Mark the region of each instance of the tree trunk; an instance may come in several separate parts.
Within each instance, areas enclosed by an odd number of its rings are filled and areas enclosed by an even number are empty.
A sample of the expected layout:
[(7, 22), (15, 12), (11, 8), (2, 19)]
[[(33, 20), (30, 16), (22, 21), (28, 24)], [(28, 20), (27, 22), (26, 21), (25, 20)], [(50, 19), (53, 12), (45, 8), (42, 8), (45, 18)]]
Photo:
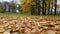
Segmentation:
[(43, 9), (42, 7), (43, 11), (42, 9), (42, 14), (45, 15), (44, 6), (44, 0), (43, 1)]
[(52, 0), (52, 3), (51, 14), (53, 14), (53, 10), (54, 4), (53, 6), (54, 1)]
[(48, 16), (50, 12), (50, 0), (49, 1), (48, 12)]
[(57, 0), (55, 0), (55, 10), (54, 15), (56, 15), (57, 4)]

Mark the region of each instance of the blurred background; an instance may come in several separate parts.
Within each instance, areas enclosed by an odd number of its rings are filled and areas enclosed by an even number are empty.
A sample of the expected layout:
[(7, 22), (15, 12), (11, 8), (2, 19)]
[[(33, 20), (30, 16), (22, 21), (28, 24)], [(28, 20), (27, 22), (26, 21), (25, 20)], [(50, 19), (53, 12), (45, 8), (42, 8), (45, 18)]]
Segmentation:
[(60, 0), (0, 0), (0, 13), (15, 13), (19, 14), (17, 13), (21, 14), (25, 14), (26, 12), (26, 14), (37, 15), (55, 15), (60, 14)]

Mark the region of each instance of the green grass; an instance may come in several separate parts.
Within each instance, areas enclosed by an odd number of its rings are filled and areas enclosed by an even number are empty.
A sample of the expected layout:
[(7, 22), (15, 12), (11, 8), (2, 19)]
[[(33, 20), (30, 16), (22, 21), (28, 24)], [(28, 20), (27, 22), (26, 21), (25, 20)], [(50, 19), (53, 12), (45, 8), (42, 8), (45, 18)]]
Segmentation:
[(18, 13), (20, 14), (14, 13), (0, 13), (0, 16), (32, 16), (29, 14), (22, 14)]
[(18, 13), (20, 14), (14, 13), (0, 13), (0, 16), (40, 16), (45, 17), (43, 16), (54, 17), (60, 17), (60, 15), (33, 15), (25, 13), (26, 14), (22, 14)]

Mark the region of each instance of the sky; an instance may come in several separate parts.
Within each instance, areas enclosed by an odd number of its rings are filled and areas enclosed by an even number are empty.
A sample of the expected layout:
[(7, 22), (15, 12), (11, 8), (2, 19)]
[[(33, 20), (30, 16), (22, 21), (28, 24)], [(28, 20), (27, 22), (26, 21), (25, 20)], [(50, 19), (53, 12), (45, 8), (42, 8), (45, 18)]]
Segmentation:
[(12, 1), (10, 0), (3, 0), (6, 1)]
[[(15, 0), (16, 4), (21, 4), (20, 0)], [(0, 2), (4, 1), (11, 2), (13, 0), (0, 0)], [(57, 4), (60, 5), (60, 0), (57, 0)]]
[(60, 0), (57, 0), (57, 4), (60, 5)]
[[(0, 2), (5, 2), (3, 1), (9, 2), (13, 1), (11, 0), (0, 0)], [(20, 0), (13, 0), (17, 3), (15, 4), (21, 4)]]
[(0, 0), (0, 2), (5, 1), (9, 2), (13, 0)]

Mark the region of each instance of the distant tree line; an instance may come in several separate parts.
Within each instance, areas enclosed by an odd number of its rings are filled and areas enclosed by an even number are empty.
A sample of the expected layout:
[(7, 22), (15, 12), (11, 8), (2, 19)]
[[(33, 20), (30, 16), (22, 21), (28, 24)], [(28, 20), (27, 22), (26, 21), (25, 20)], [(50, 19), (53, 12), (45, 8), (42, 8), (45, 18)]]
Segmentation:
[(26, 0), (21, 0), (22, 3), (20, 7), (20, 4), (18, 8), (16, 4), (12, 2), (10, 3), (6, 2), (0, 3), (0, 12), (4, 12), (2, 13), (7, 12), (11, 12), (15, 13), (17, 10), (21, 11), (22, 14), (26, 12), (26, 13), (30, 13), (32, 15), (56, 15), (57, 13), (57, 0), (28, 0), (24, 1)]
[(0, 1), (0, 12), (5, 13), (3, 12), (7, 12), (16, 13), (16, 10), (20, 10), (18, 9), (20, 6), (20, 4), (18, 8), (17, 5), (15, 3), (11, 2), (12, 3), (7, 2), (3, 2), (1, 3)]
[(32, 8), (31, 15), (37, 14), (38, 15), (42, 14), (43, 15), (52, 15), (50, 14), (56, 15), (57, 9), (57, 0), (34, 0), (35, 4), (32, 5)]

